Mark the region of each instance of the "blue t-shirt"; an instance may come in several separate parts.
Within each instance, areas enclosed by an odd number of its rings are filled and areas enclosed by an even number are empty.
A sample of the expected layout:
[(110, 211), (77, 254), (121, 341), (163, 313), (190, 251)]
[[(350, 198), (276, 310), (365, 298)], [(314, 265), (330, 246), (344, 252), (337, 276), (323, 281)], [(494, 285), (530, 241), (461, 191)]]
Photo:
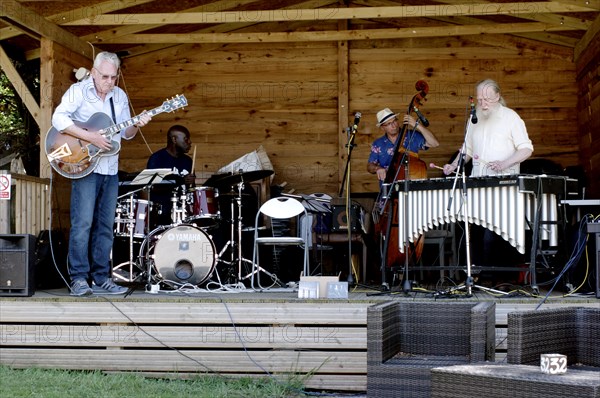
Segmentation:
[(174, 157), (167, 152), (166, 148), (162, 148), (151, 155), (148, 160), (147, 165), (147, 169), (169, 168), (171, 169), (176, 168), (180, 174), (184, 169), (189, 173), (191, 173), (192, 166), (193, 162), (190, 156), (184, 154), (179, 157)]
[[(179, 157), (174, 157), (170, 155), (166, 148), (162, 148), (151, 155), (147, 162), (147, 168), (152, 169), (167, 168), (171, 169), (176, 168), (180, 175), (184, 169), (189, 173), (191, 173), (193, 161), (190, 156), (184, 154)], [(158, 225), (166, 225), (171, 223), (171, 214), (172, 204), (171, 200), (172, 192), (166, 191), (163, 189), (157, 189), (152, 192), (151, 201), (155, 204), (159, 204), (162, 214), (157, 217)]]

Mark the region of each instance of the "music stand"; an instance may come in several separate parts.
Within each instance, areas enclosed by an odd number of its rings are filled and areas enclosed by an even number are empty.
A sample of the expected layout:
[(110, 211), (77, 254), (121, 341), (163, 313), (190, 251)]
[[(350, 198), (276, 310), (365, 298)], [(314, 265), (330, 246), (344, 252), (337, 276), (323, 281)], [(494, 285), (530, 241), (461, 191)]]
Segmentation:
[[(308, 213), (316, 215), (317, 219), (317, 238), (314, 244), (314, 258), (317, 263), (317, 252), (320, 252), (321, 256), (320, 260), (318, 264), (321, 269), (321, 274), (323, 271), (323, 252), (324, 246), (323, 241), (324, 215), (331, 214), (332, 210), (330, 206), (332, 198), (329, 195), (316, 193), (309, 195), (301, 195), (304, 202), (303, 203)], [(311, 217), (306, 217), (309, 219), (304, 222), (309, 223), (302, 232), (306, 234), (307, 241), (312, 242), (312, 226)], [(320, 244), (321, 249), (317, 248)]]
[(154, 184), (159, 183), (168, 175), (173, 174), (173, 170), (168, 168), (162, 168), (160, 169), (144, 169), (131, 181), (130, 185), (150, 185)]

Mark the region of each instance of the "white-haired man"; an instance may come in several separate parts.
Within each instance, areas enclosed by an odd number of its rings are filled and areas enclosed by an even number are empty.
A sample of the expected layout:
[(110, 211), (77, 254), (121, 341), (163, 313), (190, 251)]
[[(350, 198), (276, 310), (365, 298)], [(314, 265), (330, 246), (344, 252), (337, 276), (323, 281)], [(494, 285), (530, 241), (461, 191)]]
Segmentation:
[[(93, 293), (102, 294), (124, 294), (128, 289), (114, 284), (111, 277), (110, 262), (110, 254), (113, 243), (113, 227), (118, 194), (118, 152), (98, 157), (94, 171), (86, 176), (72, 180), (71, 193), (70, 220), (71, 224), (68, 253), (68, 266), (71, 282), (71, 294), (77, 296), (86, 296)], [(103, 151), (109, 151), (112, 147), (111, 141), (120, 142), (121, 138), (131, 139), (136, 135), (139, 128), (147, 124), (152, 118), (143, 112), (136, 123), (125, 128), (109, 139), (97, 131), (87, 130), (79, 126), (74, 122), (86, 122), (93, 115), (100, 112), (106, 114), (116, 124), (131, 119), (128, 96), (116, 84), (119, 73), (120, 61), (116, 54), (102, 51), (96, 57), (89, 77), (70, 86), (63, 96), (52, 117), (52, 125), (63, 134), (68, 134), (80, 140), (86, 141)]]

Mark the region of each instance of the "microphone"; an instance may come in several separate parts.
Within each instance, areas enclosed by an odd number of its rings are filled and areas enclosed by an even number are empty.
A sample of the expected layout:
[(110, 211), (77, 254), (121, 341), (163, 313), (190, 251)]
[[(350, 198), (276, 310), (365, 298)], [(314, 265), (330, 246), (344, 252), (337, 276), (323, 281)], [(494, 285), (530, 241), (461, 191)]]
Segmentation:
[(429, 126), (429, 122), (424, 115), (420, 112), (418, 108), (413, 106), (413, 109), (420, 120), (423, 126), (427, 127)]
[(355, 115), (355, 117), (352, 128), (353, 131), (356, 131), (362, 115), (361, 116), (361, 112), (356, 112)]
[(472, 96), (470, 96), (470, 105), (471, 109), (470, 113), (471, 117), (471, 123), (473, 124), (477, 124), (478, 120), (476, 113), (475, 105), (474, 104), (474, 100)]

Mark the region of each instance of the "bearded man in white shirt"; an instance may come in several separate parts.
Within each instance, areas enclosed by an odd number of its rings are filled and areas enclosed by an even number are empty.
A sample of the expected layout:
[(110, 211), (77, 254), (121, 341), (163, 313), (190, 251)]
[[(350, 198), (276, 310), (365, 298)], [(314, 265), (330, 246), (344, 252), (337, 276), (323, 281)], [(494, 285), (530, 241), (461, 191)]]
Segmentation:
[[(476, 87), (477, 103), (476, 111), (478, 123), (470, 125), (466, 138), (466, 162), (473, 158), (473, 168), (471, 176), (486, 176), (519, 174), (520, 168), (520, 163), (530, 157), (533, 151), (533, 146), (523, 121), (515, 111), (507, 107), (498, 84), (489, 78), (478, 83)], [(444, 165), (444, 174), (449, 175), (457, 168), (458, 157), (453, 163)]]
[[(473, 168), (470, 176), (476, 177), (502, 175), (515, 175), (520, 173), (520, 163), (529, 158), (533, 151), (533, 146), (526, 129), (524, 122), (515, 111), (507, 107), (498, 83), (490, 79), (478, 82), (476, 86), (477, 105), (476, 109), (477, 123), (470, 124), (465, 140), (466, 149), (465, 163), (472, 159)], [(485, 228), (474, 225), (471, 228), (473, 265), (492, 266), (502, 266), (512, 262), (520, 262), (520, 258), (514, 249), (505, 241), (493, 232)], [(444, 165), (443, 170), (446, 175), (451, 174), (457, 168), (459, 156), (452, 163)], [(510, 211), (509, 208), (502, 211)]]

